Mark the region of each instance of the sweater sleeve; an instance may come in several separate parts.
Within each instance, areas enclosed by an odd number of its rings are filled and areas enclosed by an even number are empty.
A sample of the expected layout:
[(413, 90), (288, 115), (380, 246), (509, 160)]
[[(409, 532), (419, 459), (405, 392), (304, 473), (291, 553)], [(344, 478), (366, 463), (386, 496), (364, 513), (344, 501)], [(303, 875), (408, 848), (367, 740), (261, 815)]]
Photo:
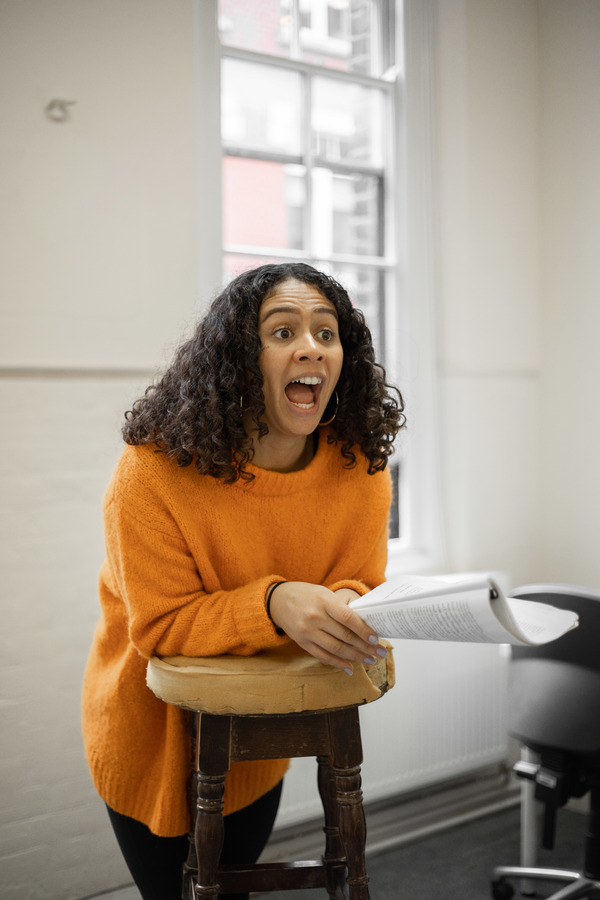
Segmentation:
[(345, 588), (354, 590), (362, 596), (380, 584), (385, 580), (385, 571), (387, 556), (388, 527), (386, 522), (373, 545), (372, 553), (368, 561), (356, 574), (353, 578), (339, 580), (326, 586), (331, 590), (335, 591)]
[(113, 497), (105, 506), (105, 528), (108, 567), (113, 595), (121, 598), (126, 607), (130, 639), (142, 656), (163, 655), (209, 656), (226, 653), (250, 655), (262, 649), (284, 643), (289, 639), (278, 635), (266, 613), (265, 596), (269, 585), (284, 578), (276, 574), (264, 576), (234, 590), (206, 592), (195, 562), (176, 524), (165, 519), (164, 528), (159, 530), (131, 514)]
[(365, 494), (369, 499), (369, 505), (363, 512), (359, 526), (354, 535), (354, 542), (347, 542), (347, 571), (342, 572), (337, 569), (333, 579), (325, 585), (333, 591), (345, 588), (353, 589), (362, 596), (384, 581), (387, 559), (389, 532), (389, 511), (392, 493), (391, 479), (388, 469), (373, 476), (366, 476)]

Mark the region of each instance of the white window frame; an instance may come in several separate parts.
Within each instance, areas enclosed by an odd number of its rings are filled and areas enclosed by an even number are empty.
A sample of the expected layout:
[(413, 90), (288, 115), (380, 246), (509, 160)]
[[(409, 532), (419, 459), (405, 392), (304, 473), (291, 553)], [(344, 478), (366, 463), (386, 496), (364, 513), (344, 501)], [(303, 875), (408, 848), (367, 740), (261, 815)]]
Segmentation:
[(397, 453), (407, 464), (401, 500), (408, 527), (402, 540), (390, 541), (387, 578), (405, 572), (438, 572), (447, 564), (443, 535), (443, 517), (438, 428), (436, 330), (435, 316), (438, 263), (436, 233), (437, 195), (435, 77), (435, 0), (396, 0), (396, 18), (401, 23), (402, 42), (395, 53), (401, 73), (396, 88), (403, 92), (403, 117), (399, 123), (402, 129), (397, 141), (399, 179), (406, 196), (405, 215), (396, 217), (399, 224), (397, 279), (402, 282), (396, 292), (406, 300), (396, 319), (390, 323), (389, 331), (395, 335), (396, 345), (389, 358), (396, 361), (390, 373), (399, 385), (405, 398), (408, 427), (398, 440)]
[(385, 90), (392, 122), (395, 163), (387, 174), (384, 202), (386, 223), (384, 255), (378, 257), (332, 254), (327, 260), (302, 250), (223, 244), (223, 254), (322, 263), (365, 265), (383, 270), (386, 281), (386, 311), (385, 358), (389, 378), (399, 384), (407, 404), (408, 429), (398, 438), (396, 458), (403, 462), (399, 487), (402, 536), (389, 542), (388, 578), (405, 571), (435, 571), (444, 565), (444, 557), (437, 424), (435, 331), (434, 323), (436, 271), (434, 212), (436, 191), (435, 166), (434, 45), (434, 0), (394, 0), (401, 39), (397, 42), (395, 71), (386, 75), (386, 80), (356, 73), (349, 74), (308, 63), (223, 45), (220, 55), (327, 77), (338, 77)]

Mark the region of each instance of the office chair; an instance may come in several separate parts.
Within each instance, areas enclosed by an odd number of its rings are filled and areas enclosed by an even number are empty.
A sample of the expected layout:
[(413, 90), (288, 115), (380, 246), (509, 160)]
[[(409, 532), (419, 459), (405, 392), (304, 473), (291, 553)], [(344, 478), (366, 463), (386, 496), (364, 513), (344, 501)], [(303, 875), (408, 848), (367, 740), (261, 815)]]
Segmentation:
[[(534, 893), (533, 884), (538, 880), (568, 882), (547, 900), (564, 900), (581, 897), (600, 897), (600, 592), (566, 585), (531, 585), (511, 592), (512, 596), (573, 610), (579, 614), (579, 626), (557, 640), (541, 646), (513, 647), (509, 675), (509, 733), (521, 742), (525, 754), (515, 767), (516, 774), (526, 780), (520, 827), (530, 829), (533, 818), (530, 804), (543, 805), (542, 845), (551, 850), (554, 844), (556, 813), (571, 797), (581, 797), (589, 793), (590, 803), (582, 871), (537, 868), (531, 865), (495, 867), (492, 877), (492, 894), (495, 900), (508, 900), (515, 894), (509, 878), (523, 879), (521, 893)], [(524, 834), (522, 845), (522, 862), (530, 862), (523, 859), (523, 847), (531, 846), (531, 835)]]

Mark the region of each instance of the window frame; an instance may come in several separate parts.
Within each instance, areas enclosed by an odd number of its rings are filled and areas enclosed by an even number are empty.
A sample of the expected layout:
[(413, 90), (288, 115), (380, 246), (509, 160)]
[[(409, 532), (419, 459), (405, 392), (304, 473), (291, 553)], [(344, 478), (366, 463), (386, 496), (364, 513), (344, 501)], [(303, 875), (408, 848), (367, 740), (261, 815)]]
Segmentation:
[[(386, 129), (388, 142), (397, 129), (394, 82), (358, 73), (349, 73), (299, 60), (277, 57), (250, 50), (222, 45), (221, 59), (234, 59), (278, 69), (284, 68), (298, 73), (302, 79), (303, 121), (310, 118), (310, 78), (315, 77), (324, 77), (347, 83), (358, 84), (381, 91), (385, 101), (384, 117), (389, 124)], [(310, 241), (305, 233), (305, 249), (276, 248), (237, 244), (223, 243), (223, 252), (230, 255), (270, 257), (311, 262), (323, 261), (369, 268), (379, 268), (388, 271), (398, 264), (394, 251), (393, 228), (386, 225), (384, 232), (384, 251), (382, 255), (351, 254), (334, 253), (325, 255), (314, 252)], [(307, 175), (315, 168), (324, 167), (336, 174), (356, 174), (392, 180), (391, 165), (380, 167), (362, 163), (349, 163), (324, 159), (315, 156), (310, 146), (309, 129), (302, 154), (291, 154), (241, 148), (233, 144), (222, 143), (223, 155), (306, 166)], [(392, 194), (389, 188), (383, 191), (382, 215), (387, 223), (393, 223)], [(307, 177), (306, 230), (310, 229), (311, 209), (311, 179)], [(387, 157), (392, 156), (388, 147)]]
[[(221, 58), (230, 58), (298, 72), (305, 84), (320, 76), (376, 88), (384, 93), (387, 145), (382, 168), (326, 161), (327, 169), (386, 177), (381, 211), (385, 219), (383, 255), (379, 256), (333, 253), (325, 256), (316, 253), (304, 234), (306, 250), (223, 243), (223, 256), (310, 262), (317, 265), (351, 266), (376, 272), (385, 282), (385, 328), (382, 342), (388, 379), (400, 385), (407, 404), (409, 431), (401, 433), (391, 464), (401, 466), (398, 481), (400, 536), (389, 541), (388, 577), (404, 571), (432, 571), (444, 563), (437, 426), (435, 329), (434, 325), (436, 256), (433, 215), (435, 203), (434, 0), (392, 0), (379, 6), (381, 54), (384, 43), (393, 40), (386, 27), (386, 15), (390, 8), (404, 38), (396, 43), (396, 65), (380, 78), (360, 72), (347, 72), (295, 58), (276, 56), (221, 44)], [(312, 151), (308, 134), (301, 156), (244, 150), (223, 142), (222, 154), (306, 166), (307, 201), (304, 229), (310, 229)], [(309, 100), (304, 90), (305, 118), (310, 114)], [(419, 345), (415, 351), (415, 334)]]

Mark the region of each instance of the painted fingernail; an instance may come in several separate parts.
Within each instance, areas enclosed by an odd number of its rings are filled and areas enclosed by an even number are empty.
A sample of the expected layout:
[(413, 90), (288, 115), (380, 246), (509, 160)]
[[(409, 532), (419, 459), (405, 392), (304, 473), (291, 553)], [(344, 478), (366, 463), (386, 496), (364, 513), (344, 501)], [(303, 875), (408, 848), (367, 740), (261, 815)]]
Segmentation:
[(348, 675), (352, 676), (353, 674), (353, 669), (349, 667), (347, 668), (344, 669), (344, 670)]
[(368, 642), (374, 645), (379, 643), (379, 638), (375, 635), (370, 635), (368, 640), (370, 641)]
[(375, 663), (375, 659), (371, 657), (365, 657), (364, 659), (364, 663), (367, 665), (372, 665)]
[(384, 647), (379, 647), (376, 652), (379, 657), (384, 658), (387, 656), (387, 651)]

